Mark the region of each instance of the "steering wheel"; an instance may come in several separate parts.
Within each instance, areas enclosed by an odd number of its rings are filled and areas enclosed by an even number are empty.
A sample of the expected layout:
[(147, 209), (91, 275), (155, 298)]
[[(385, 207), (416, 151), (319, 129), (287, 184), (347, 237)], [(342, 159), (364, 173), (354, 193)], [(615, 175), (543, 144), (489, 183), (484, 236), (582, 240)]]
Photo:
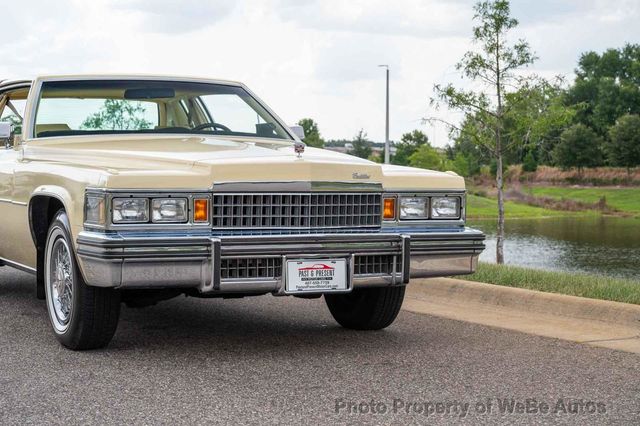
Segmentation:
[(211, 128), (215, 129), (217, 128), (222, 130), (226, 132), (233, 132), (228, 127), (219, 123), (211, 122), (209, 123), (205, 123), (195, 126), (192, 130), (198, 131), (207, 128)]

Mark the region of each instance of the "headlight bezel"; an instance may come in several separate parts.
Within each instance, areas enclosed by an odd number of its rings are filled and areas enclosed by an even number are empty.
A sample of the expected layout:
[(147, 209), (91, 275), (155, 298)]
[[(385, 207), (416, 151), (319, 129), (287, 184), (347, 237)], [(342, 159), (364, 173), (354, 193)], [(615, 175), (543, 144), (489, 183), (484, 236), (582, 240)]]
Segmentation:
[[(211, 226), (212, 193), (193, 191), (166, 191), (126, 190), (110, 190), (89, 188), (85, 191), (84, 204), (84, 225), (85, 229), (104, 230), (134, 230), (149, 231), (161, 229), (187, 230), (192, 229), (203, 229)], [(172, 199), (186, 199), (187, 221), (163, 221), (153, 220), (153, 199), (167, 200)], [(132, 221), (122, 221), (114, 220), (114, 200), (120, 200), (144, 199), (148, 200), (147, 210), (148, 212), (146, 220)], [(194, 204), (197, 200), (205, 200), (208, 212), (206, 220), (195, 220)], [(104, 222), (100, 223), (91, 219), (98, 216), (90, 208), (89, 203), (95, 203), (95, 199), (102, 199)]]
[[(383, 199), (394, 198), (396, 203), (396, 215), (392, 220), (388, 219), (383, 219), (382, 226), (413, 226), (425, 224), (434, 224), (438, 222), (439, 226), (464, 225), (466, 221), (466, 190), (452, 191), (439, 191), (391, 191), (383, 193)], [(402, 217), (401, 212), (402, 209), (401, 204), (404, 198), (426, 198), (428, 214), (420, 218)], [(457, 203), (457, 214), (444, 217), (433, 214), (432, 207), (433, 200), (440, 198), (455, 199)]]
[[(402, 221), (428, 220), (430, 212), (430, 198), (425, 196), (398, 196), (398, 219)], [(414, 209), (418, 209), (422, 208), (423, 213), (422, 215), (416, 214), (412, 215), (409, 213), (408, 215), (406, 212), (410, 207), (406, 206), (409, 204), (414, 204)], [(422, 207), (418, 206), (422, 203)]]
[[(432, 220), (455, 220), (461, 218), (462, 205), (462, 201), (461, 197), (455, 196), (439, 196), (437, 197), (431, 197), (429, 211), (429, 215)], [(443, 215), (440, 213), (436, 214), (434, 209), (437, 209), (437, 203), (442, 200), (455, 202), (455, 206), (453, 209), (456, 213), (449, 215)]]
[[(150, 219), (150, 203), (148, 198), (138, 197), (116, 197), (111, 200), (111, 222), (116, 225), (125, 224), (135, 224), (148, 223)], [(122, 211), (126, 209), (123, 207), (117, 208), (118, 203), (122, 203), (122, 206), (126, 206), (126, 204), (132, 204), (139, 203), (138, 209), (141, 217), (138, 219), (131, 219), (123, 218), (123, 214)], [(116, 219), (116, 212), (120, 211), (120, 218)], [(130, 206), (129, 209), (133, 210), (134, 206)]]
[[(187, 223), (189, 220), (189, 214), (188, 199), (181, 197), (166, 197), (164, 198), (152, 198), (151, 201), (150, 214), (152, 223), (159, 223), (163, 224), (170, 223)], [(183, 204), (182, 208), (182, 215), (173, 219), (167, 218), (162, 218), (161, 210), (162, 210), (164, 204)], [(161, 218), (156, 218), (156, 213), (160, 214)], [(177, 217), (178, 213), (176, 213)]]

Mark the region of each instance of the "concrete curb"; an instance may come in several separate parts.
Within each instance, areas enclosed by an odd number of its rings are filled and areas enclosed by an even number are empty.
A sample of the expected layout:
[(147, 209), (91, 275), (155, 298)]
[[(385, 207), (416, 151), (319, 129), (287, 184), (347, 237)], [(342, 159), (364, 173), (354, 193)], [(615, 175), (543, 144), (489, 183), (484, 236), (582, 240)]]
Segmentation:
[(403, 309), (410, 312), (435, 316), (548, 337), (566, 340), (588, 345), (636, 353), (640, 354), (640, 306), (630, 304), (597, 300), (461, 280), (455, 279), (439, 278), (435, 279), (413, 280), (408, 286)]
[(450, 299), (452, 303), (475, 303), (508, 308), (522, 312), (527, 312), (594, 321), (599, 321), (629, 327), (636, 327), (640, 330), (640, 306), (631, 304), (578, 297), (482, 283), (449, 278), (439, 278), (414, 281), (408, 286), (413, 286), (412, 294), (429, 298)]

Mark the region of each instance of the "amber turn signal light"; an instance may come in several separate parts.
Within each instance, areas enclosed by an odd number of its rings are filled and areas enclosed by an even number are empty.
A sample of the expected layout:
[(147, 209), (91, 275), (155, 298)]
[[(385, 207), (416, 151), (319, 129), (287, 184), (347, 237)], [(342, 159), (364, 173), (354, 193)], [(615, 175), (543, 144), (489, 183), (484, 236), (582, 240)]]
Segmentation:
[(395, 198), (385, 198), (383, 202), (383, 218), (386, 220), (391, 220), (395, 219)]
[(198, 223), (209, 222), (209, 199), (194, 199), (194, 222)]

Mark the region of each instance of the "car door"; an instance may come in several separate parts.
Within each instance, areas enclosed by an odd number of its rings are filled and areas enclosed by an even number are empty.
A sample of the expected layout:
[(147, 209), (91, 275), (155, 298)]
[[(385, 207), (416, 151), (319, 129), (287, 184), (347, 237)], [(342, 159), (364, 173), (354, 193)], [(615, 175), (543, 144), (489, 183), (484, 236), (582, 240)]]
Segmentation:
[[(12, 237), (15, 222), (22, 222), (21, 217), (27, 213), (27, 206), (15, 202), (13, 198), (14, 176), (14, 171), (17, 164), (18, 151), (14, 150), (12, 145), (14, 140), (7, 147), (3, 143), (0, 147), (0, 258), (6, 261), (13, 261), (22, 256), (16, 256), (15, 247), (15, 241)], [(24, 84), (0, 90), (0, 121), (11, 122), (14, 126), (14, 135), (21, 135), (21, 131), (29, 86)]]

